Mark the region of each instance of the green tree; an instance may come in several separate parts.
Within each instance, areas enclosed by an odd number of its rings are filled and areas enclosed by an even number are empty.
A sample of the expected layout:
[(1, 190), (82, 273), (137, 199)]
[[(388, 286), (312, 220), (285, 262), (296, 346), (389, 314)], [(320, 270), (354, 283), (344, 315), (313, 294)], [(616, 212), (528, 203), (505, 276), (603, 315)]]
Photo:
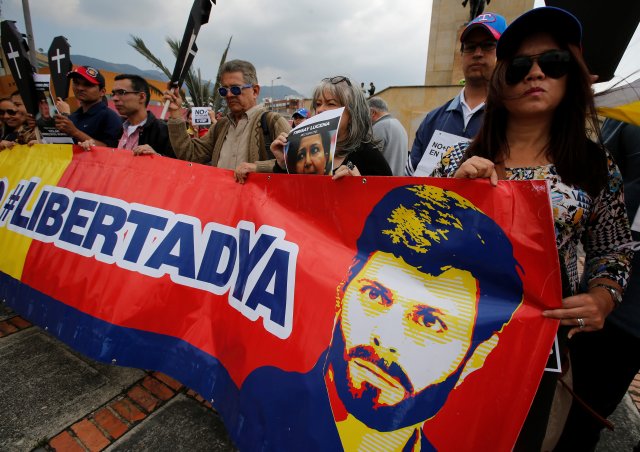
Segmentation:
[[(217, 91), (220, 79), (220, 67), (225, 63), (232, 38), (231, 36), (221, 59), (215, 84), (212, 84), (210, 80), (204, 81), (201, 76), (200, 68), (196, 69), (190, 68), (185, 78), (185, 84), (192, 100), (192, 106), (183, 95), (186, 107), (197, 106), (210, 106), (217, 110), (222, 106), (222, 100)], [(131, 40), (127, 43), (168, 77), (166, 78), (171, 78), (172, 72), (164, 65), (162, 61), (153, 54), (146, 45), (142, 38), (131, 35)], [(180, 40), (167, 37), (166, 41), (175, 57), (177, 58), (180, 46)], [(152, 86), (152, 90), (161, 94), (156, 88)]]
[(231, 36), (225, 49), (222, 55), (219, 65), (214, 88), (214, 92), (213, 107), (214, 111), (219, 111), (222, 107), (222, 97), (218, 94), (218, 89), (220, 86), (221, 69), (224, 64), (225, 63), (230, 46), (232, 38)]

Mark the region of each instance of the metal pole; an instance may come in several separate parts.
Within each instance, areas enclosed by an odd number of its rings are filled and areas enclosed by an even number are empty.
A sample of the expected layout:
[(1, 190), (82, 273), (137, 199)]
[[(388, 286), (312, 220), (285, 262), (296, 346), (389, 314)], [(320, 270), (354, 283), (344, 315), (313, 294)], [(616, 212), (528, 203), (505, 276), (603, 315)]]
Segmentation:
[(273, 110), (273, 102), (274, 98), (273, 91), (273, 86), (274, 80), (278, 80), (281, 79), (281, 76), (279, 76), (274, 79), (271, 79), (271, 87), (270, 91), (271, 101), (270, 110)]
[(27, 39), (29, 48), (29, 59), (31, 64), (35, 70), (37, 70), (36, 61), (36, 51), (33, 33), (30, 13), (29, 2), (28, 0), (22, 0), (24, 18), (27, 35)]

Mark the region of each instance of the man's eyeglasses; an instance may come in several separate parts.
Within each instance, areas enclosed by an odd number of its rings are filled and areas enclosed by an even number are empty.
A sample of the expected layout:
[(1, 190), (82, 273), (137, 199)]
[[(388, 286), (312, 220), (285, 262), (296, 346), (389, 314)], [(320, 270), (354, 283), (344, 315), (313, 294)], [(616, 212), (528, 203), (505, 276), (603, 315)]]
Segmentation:
[(462, 48), (462, 52), (470, 54), (471, 53), (475, 53), (478, 47), (484, 52), (488, 52), (492, 51), (496, 49), (497, 41), (484, 41), (477, 43), (463, 43)]
[(229, 87), (224, 87), (222, 86), (218, 88), (218, 93), (221, 95), (219, 96), (226, 97), (230, 91), (233, 96), (239, 96), (241, 93), (243, 89), (249, 88), (253, 87), (253, 84), (246, 84), (244, 85), (233, 85)]
[(321, 80), (324, 82), (329, 82), (333, 84), (338, 84), (342, 82), (346, 82), (348, 86), (352, 86), (350, 81), (348, 77), (344, 76), (334, 76), (336, 77), (325, 78)]
[(568, 73), (570, 65), (571, 57), (570, 52), (566, 50), (551, 50), (540, 54), (515, 57), (510, 63), (506, 71), (506, 83), (510, 85), (514, 85), (524, 79), (530, 71), (533, 65), (535, 60), (542, 71), (546, 76), (556, 79), (560, 78)]
[(111, 96), (117, 96), (121, 97), (127, 94), (135, 93), (139, 93), (142, 91), (129, 91), (122, 89), (116, 89), (118, 90), (114, 90), (111, 92)]
[(0, 109), (0, 116), (4, 116), (6, 114), (10, 116), (14, 116), (17, 115), (18, 111), (16, 110), (6, 110)]

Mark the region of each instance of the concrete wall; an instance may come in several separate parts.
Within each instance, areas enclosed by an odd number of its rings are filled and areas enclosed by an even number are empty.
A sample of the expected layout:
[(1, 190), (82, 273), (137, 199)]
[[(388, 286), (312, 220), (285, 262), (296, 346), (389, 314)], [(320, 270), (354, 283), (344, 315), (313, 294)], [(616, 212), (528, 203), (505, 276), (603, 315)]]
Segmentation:
[[(433, 0), (433, 6), (425, 82), (425, 86), (391, 86), (375, 94), (387, 102), (391, 114), (403, 124), (409, 137), (409, 147), (413, 142), (416, 131), (427, 113), (457, 95), (461, 88), (460, 82), (464, 77), (462, 73), (459, 38), (469, 18), (469, 7), (463, 8), (460, 0)], [(494, 12), (504, 16), (509, 23), (524, 12), (533, 8), (534, 0), (494, 0), (485, 8), (485, 12)], [(305, 99), (305, 107), (311, 110), (311, 100)]]
[(409, 146), (412, 146), (416, 131), (427, 113), (457, 95), (461, 88), (459, 85), (448, 85), (444, 86), (405, 86), (389, 87), (375, 94), (387, 102), (391, 114), (401, 122), (407, 132), (409, 139)]
[[(462, 8), (460, 0), (433, 0), (427, 63), (425, 78), (425, 85), (441, 85), (456, 84), (462, 77), (459, 54), (460, 45), (459, 38), (461, 33), (469, 19), (469, 6)], [(524, 12), (533, 8), (534, 0), (494, 0), (485, 8), (485, 12), (494, 12), (504, 16), (509, 23)]]
[[(425, 76), (425, 86), (392, 86), (375, 94), (387, 102), (391, 113), (403, 124), (409, 136), (411, 146), (417, 129), (427, 113), (455, 96), (461, 89), (460, 82), (464, 78), (461, 67), (460, 45), (459, 38), (469, 18), (469, 7), (463, 8), (460, 0), (433, 0), (433, 9), (431, 19), (427, 64)], [(534, 0), (494, 0), (485, 8), (485, 12), (494, 12), (504, 16), (508, 23), (527, 10), (533, 8)]]

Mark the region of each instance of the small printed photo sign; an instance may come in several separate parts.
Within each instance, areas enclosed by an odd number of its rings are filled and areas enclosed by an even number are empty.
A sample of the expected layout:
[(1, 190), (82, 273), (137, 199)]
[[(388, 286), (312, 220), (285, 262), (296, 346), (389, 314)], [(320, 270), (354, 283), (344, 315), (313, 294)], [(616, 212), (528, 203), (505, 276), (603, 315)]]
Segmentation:
[(289, 133), (287, 145), (285, 149), (285, 160), (287, 171), (291, 174), (308, 174), (325, 175), (332, 174), (333, 168), (333, 161), (337, 140), (337, 133), (344, 107), (326, 111), (307, 119), (296, 127)]
[(211, 107), (192, 107), (191, 111), (193, 112), (191, 116), (193, 125), (211, 125), (211, 120), (209, 115), (209, 111), (211, 111)]

